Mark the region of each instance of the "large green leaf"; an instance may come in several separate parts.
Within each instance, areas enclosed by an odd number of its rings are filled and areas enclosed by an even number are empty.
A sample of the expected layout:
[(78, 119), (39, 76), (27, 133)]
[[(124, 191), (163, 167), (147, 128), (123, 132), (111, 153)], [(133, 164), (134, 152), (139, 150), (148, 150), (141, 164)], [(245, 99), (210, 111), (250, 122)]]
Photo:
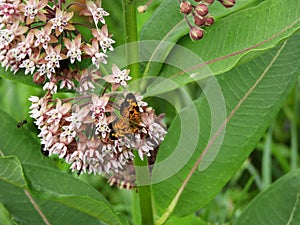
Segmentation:
[(113, 210), (110, 205), (102, 195), (92, 187), (74, 177), (58, 170), (51, 159), (42, 155), (40, 151), (41, 147), (39, 141), (25, 127), (17, 128), (16, 126), (17, 122), (5, 112), (0, 109), (0, 145), (1, 155), (5, 155), (0, 160), (0, 200), (15, 221), (19, 224), (44, 224), (40, 214), (29, 198), (33, 199), (43, 214), (50, 222), (50, 224), (61, 224), (63, 220), (65, 224), (100, 224), (103, 220), (108, 224), (124, 224)]
[(13, 222), (10, 218), (9, 213), (6, 208), (5, 208), (1, 202), (0, 203), (0, 220), (2, 224), (3, 225), (13, 225), (13, 224), (15, 225), (15, 223), (13, 223)]
[(55, 168), (53, 161), (49, 158), (43, 156), (41, 152), (41, 146), (40, 142), (35, 135), (34, 135), (28, 130), (27, 125), (25, 125), (19, 128), (16, 126), (18, 122), (4, 111), (0, 109), (0, 150), (4, 156), (14, 155), (18, 157), (22, 162), (29, 162), (33, 164), (37, 164), (42, 165), (45, 167), (50, 167)]
[[(275, 115), (293, 86), (299, 72), (300, 44), (300, 32), (291, 37), (288, 41), (255, 59), (237, 67), (221, 76), (211, 77), (203, 89), (204, 94), (192, 105), (183, 110), (178, 118), (175, 119), (169, 130), (165, 140), (160, 147), (156, 165), (153, 171), (153, 182), (160, 182), (153, 185), (153, 193), (158, 212), (164, 216), (158, 222), (164, 221), (172, 211), (174, 215), (187, 215), (206, 205), (221, 189), (243, 163), (256, 144)], [(180, 116), (191, 114), (194, 105), (198, 112), (198, 118), (187, 116), (184, 121)], [(197, 128), (197, 118), (200, 122), (200, 134), (189, 131)], [(184, 130), (185, 123), (189, 123), (192, 128)], [(222, 95), (217, 91), (220, 87)], [(168, 177), (172, 171), (174, 176)], [(161, 180), (165, 175), (165, 180)]]
[(23, 176), (23, 170), (20, 163), (16, 157), (10, 157), (12, 156), (8, 157), (0, 158), (0, 180), (4, 181), (5, 182), (10, 183), (13, 185), (24, 188), (26, 183), (25, 184), (25, 180)]
[[(292, 7), (291, 6), (291, 2), (287, 0), (282, 1), (272, 0), (266, 0), (257, 6), (245, 9), (223, 19), (210, 28), (207, 34), (208, 37), (197, 43), (193, 42), (186, 38), (179, 43), (180, 44), (194, 52), (204, 61), (208, 63), (213, 74), (218, 74), (229, 70), (235, 66), (240, 59), (248, 53), (251, 53), (249, 57), (253, 57), (254, 52), (260, 52), (263, 50), (269, 49), (275, 46), (282, 40), (290, 36), (300, 28), (300, 1), (293, 2)], [(176, 52), (172, 52), (172, 56), (176, 56)]]
[(299, 224), (300, 220), (300, 169), (295, 171), (291, 172), (281, 178), (274, 183), (264, 191), (259, 194), (248, 206), (242, 213), (234, 224), (237, 225), (271, 225), (295, 225)]
[[(189, 33), (189, 26), (185, 21), (183, 15), (179, 11), (179, 3), (172, 0), (166, 0), (159, 6), (148, 21), (149, 22), (145, 23), (141, 31), (140, 38), (141, 41), (150, 40), (160, 40), (154, 44), (150, 46), (145, 47), (141, 47), (140, 53), (142, 58), (148, 58), (147, 62), (144, 66), (144, 74), (147, 75), (157, 75), (157, 74), (162, 66), (162, 63), (168, 55), (178, 40)], [(237, 1), (236, 5), (230, 9), (226, 9), (218, 2), (209, 7), (211, 12), (214, 16), (216, 21), (220, 20), (228, 14), (238, 11), (242, 8), (249, 6), (256, 3), (256, 0), (240, 0), (242, 1)], [(207, 36), (211, 35), (208, 32)]]
[[(103, 196), (91, 186), (65, 173), (38, 165), (34, 165), (30, 163), (23, 163), (24, 174), (22, 171), (22, 166), (16, 157), (8, 157), (0, 159), (0, 169), (7, 169), (6, 172), (1, 174), (0, 187), (0, 200), (6, 207), (12, 217), (19, 224), (44, 224), (46, 219), (51, 224), (61, 224), (63, 220), (65, 224), (103, 224), (101, 221), (111, 225), (123, 224), (117, 215)], [(22, 187), (19, 183), (23, 184), (26, 179), (26, 186)], [(9, 169), (13, 164), (17, 168)], [(16, 177), (21, 177), (24, 179), (16, 179)], [(47, 218), (42, 220), (42, 217)]]
[[(164, 0), (155, 11), (152, 15), (150, 19), (143, 25), (140, 35), (140, 40), (162, 40), (166, 41), (175, 42), (185, 35), (189, 33), (189, 28), (185, 22), (183, 16), (179, 11), (179, 3), (175, 3), (171, 0)], [(217, 20), (241, 9), (261, 1), (253, 0), (239, 0), (232, 9), (228, 9), (224, 8), (220, 3), (216, 3), (208, 7), (210, 11), (213, 14), (215, 19)]]
[[(34, 89), (29, 86), (14, 82), (11, 81), (6, 79), (0, 78), (0, 94), (1, 96), (5, 96), (5, 98), (1, 98), (0, 101), (1, 109), (5, 109), (5, 111), (18, 120), (24, 119), (28, 115), (28, 111), (30, 104), (31, 103), (27, 100), (26, 96), (35, 95), (37, 95), (33, 92), (37, 90), (35, 89)], [(24, 96), (21, 99), (20, 96)]]
[(0, 66), (0, 77), (2, 77), (11, 80), (19, 82), (24, 84), (29, 85), (33, 87), (39, 87), (33, 81), (32, 75), (25, 75), (24, 70), (22, 69), (20, 70), (15, 74), (9, 70), (9, 68), (7, 69)]
[[(291, 7), (291, 2), (287, 0), (280, 1), (274, 0), (267, 0), (254, 7), (250, 7), (241, 10), (228, 16), (220, 18), (214, 25), (210, 27), (202, 40), (194, 42), (187, 36), (178, 41), (180, 34), (174, 38), (160, 37), (159, 32), (163, 33), (159, 25), (161, 23), (166, 23), (164, 17), (170, 16), (160, 13), (155, 20), (160, 20), (160, 22), (146, 24), (144, 32), (151, 33), (151, 35), (142, 35), (141, 41), (152, 39), (157, 40), (153, 34), (157, 34), (161, 41), (153, 41), (146, 45), (142, 43), (141, 48), (141, 61), (145, 60), (149, 61), (146, 66), (144, 75), (155, 75), (161, 70), (160, 75), (173, 81), (180, 86), (193, 81), (203, 79), (206, 77), (223, 73), (233, 68), (239, 62), (249, 60), (256, 57), (269, 49), (274, 47), (283, 40), (290, 36), (300, 28), (300, 1), (294, 1)], [(159, 87), (160, 92), (170, 90), (170, 88), (163, 89)], [(178, 22), (173, 24), (173, 29), (177, 28)], [(176, 43), (184, 47), (185, 49), (173, 45)], [(152, 94), (160, 93), (156, 90), (151, 90)], [(174, 18), (172, 21), (176, 21), (175, 11)], [(167, 64), (162, 65), (163, 62)], [(173, 9), (174, 6), (169, 8)]]

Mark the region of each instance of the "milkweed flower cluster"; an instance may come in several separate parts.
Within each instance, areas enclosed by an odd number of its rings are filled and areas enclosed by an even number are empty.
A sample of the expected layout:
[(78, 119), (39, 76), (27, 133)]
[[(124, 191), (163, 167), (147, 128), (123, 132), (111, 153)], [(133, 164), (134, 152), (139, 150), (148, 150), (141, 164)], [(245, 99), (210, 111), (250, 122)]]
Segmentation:
[[(30, 97), (31, 105), (31, 109), (30, 113), (40, 131), (39, 136), (43, 145), (43, 152), (57, 155), (71, 165), (72, 171), (77, 171), (78, 174), (82, 173), (107, 174), (111, 176), (110, 183), (115, 183), (122, 187), (130, 188), (134, 186), (133, 179), (127, 180), (124, 178), (131, 169), (134, 156), (134, 151), (144, 161), (144, 156), (155, 157), (158, 148), (167, 133), (165, 124), (163, 122), (163, 114), (157, 116), (152, 108), (148, 106), (146, 102), (142, 101), (142, 97), (131, 93), (110, 91), (99, 96), (95, 94), (81, 95), (73, 99), (64, 101), (59, 99), (53, 100), (48, 95), (41, 98), (34, 96)], [(123, 179), (117, 179), (120, 175)]]
[[(146, 155), (152, 164), (159, 146), (167, 133), (163, 119), (164, 115), (156, 115), (154, 110), (137, 94), (125, 91), (131, 77), (128, 69), (121, 69), (116, 65), (112, 65), (111, 74), (103, 75), (99, 70), (101, 64), (106, 64), (108, 59), (107, 52), (114, 50), (113, 45), (115, 43), (108, 31), (108, 27), (105, 20), (110, 14), (102, 8), (100, 0), (79, 2), (72, 2), (67, 5), (65, 1), (31, 0), (24, 1), (18, 0), (2, 0), (0, 4), (0, 59), (2, 66), (14, 73), (20, 71), (27, 75), (32, 75), (33, 81), (37, 84), (42, 85), (46, 93), (43, 97), (31, 96), (30, 114), (39, 130), (43, 153), (50, 156), (57, 155), (71, 165), (71, 169), (79, 174), (83, 173), (104, 174), (110, 175), (110, 184), (117, 184), (121, 187), (132, 188), (135, 184), (133, 161), (135, 154), (143, 160)], [(73, 98), (66, 99), (54, 98), (59, 88), (63, 88), (80, 93)], [(78, 30), (78, 26), (83, 26), (91, 34), (92, 38), (88, 40)], [(82, 24), (76, 21), (75, 15), (88, 18), (88, 24)], [(83, 68), (79, 64), (84, 63), (93, 65), (93, 68)]]
[[(43, 84), (43, 90), (49, 90), (53, 94), (57, 92), (58, 84), (60, 88), (75, 89), (75, 82), (79, 82), (81, 77), (85, 75), (84, 71), (79, 70), (76, 65), (83, 60), (91, 60), (92, 64), (99, 68), (101, 63), (106, 64), (107, 52), (113, 50), (112, 46), (115, 42), (111, 37), (112, 35), (108, 33), (108, 28), (105, 22), (105, 17), (109, 15), (101, 6), (101, 1), (81, 3), (73, 2), (67, 5), (62, 1), (57, 2), (45, 0), (40, 1), (34, 0), (23, 1), (19, 0), (5, 0), (0, 2), (0, 60), (3, 68), (9, 69), (15, 73), (24, 67), (26, 74), (32, 74), (35, 84)], [(90, 40), (86, 40), (79, 32), (78, 27), (83, 25), (90, 28), (93, 36)], [(81, 16), (88, 17), (91, 23), (89, 24), (81, 24), (73, 20), (75, 13)], [(71, 11), (73, 6), (78, 11)]]

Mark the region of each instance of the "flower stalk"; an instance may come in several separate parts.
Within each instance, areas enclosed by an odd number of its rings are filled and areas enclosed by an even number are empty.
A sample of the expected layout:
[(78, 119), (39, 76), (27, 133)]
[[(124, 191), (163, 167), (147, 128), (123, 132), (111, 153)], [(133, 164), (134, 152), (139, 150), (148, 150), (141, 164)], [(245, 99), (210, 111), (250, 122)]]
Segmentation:
[(151, 189), (150, 185), (141, 186), (140, 183), (141, 180), (145, 181), (145, 180), (149, 181), (150, 179), (150, 175), (147, 169), (139, 170), (138, 167), (147, 167), (147, 160), (145, 159), (142, 161), (138, 155), (139, 154), (135, 153), (135, 158), (134, 162), (136, 170), (136, 179), (138, 191), (137, 193), (134, 192), (133, 194), (138, 194), (139, 198), (140, 211), (142, 222), (141, 224), (146, 225), (154, 225), (153, 215), (152, 204), (152, 196)]
[[(136, 43), (138, 40), (137, 24), (136, 15), (137, 8), (136, 7), (136, 0), (123, 0), (123, 10), (125, 22), (125, 34), (126, 52), (126, 56), (128, 64), (128, 69), (130, 69), (131, 77), (132, 75), (133, 79), (137, 79), (141, 77), (141, 74), (139, 70), (139, 62), (138, 64), (139, 57), (139, 53), (138, 46)], [(129, 44), (132, 43), (134, 44)], [(131, 63), (134, 62), (136, 63)]]
[[(133, 79), (137, 79), (141, 77), (141, 74), (139, 70), (138, 57), (139, 59), (139, 50), (137, 44), (129, 44), (138, 41), (137, 25), (136, 18), (136, 14), (137, 10), (136, 5), (136, 0), (123, 0), (123, 8), (125, 23), (125, 35), (126, 39), (125, 41), (127, 45), (126, 51), (127, 57), (128, 62), (137, 62), (132, 64), (129, 63), (128, 69), (130, 69)], [(150, 185), (140, 186), (140, 181), (145, 179), (149, 180), (150, 176), (148, 170), (142, 170), (136, 169), (136, 180), (137, 184), (138, 192), (132, 194), (138, 194), (139, 197), (140, 213), (143, 225), (154, 225), (152, 205), (151, 190)], [(141, 167), (147, 167), (147, 159), (141, 160), (137, 153), (135, 153), (135, 157), (134, 164), (136, 168)]]

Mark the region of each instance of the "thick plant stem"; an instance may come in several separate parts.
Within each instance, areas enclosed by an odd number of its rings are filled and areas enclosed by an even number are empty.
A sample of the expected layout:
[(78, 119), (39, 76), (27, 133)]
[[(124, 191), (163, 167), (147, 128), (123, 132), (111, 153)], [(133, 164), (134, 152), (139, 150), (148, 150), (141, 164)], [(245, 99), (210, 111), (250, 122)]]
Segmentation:
[[(154, 225), (154, 221), (153, 216), (151, 192), (150, 182), (149, 183), (149, 185), (140, 186), (141, 181), (146, 182), (144, 181), (150, 181), (150, 174), (149, 176), (149, 172), (147, 168), (147, 156), (146, 158), (145, 156), (143, 161), (139, 158), (138, 154), (135, 154), (135, 158), (134, 162), (136, 169), (136, 177), (138, 188), (139, 201), (142, 224), (143, 225)], [(138, 169), (139, 167), (143, 167), (145, 169)]]
[[(128, 69), (130, 69), (130, 75), (135, 79), (140, 78), (139, 63), (138, 64), (139, 55), (139, 51), (137, 43), (138, 39), (136, 18), (136, 14), (137, 10), (136, 5), (136, 0), (123, 0), (123, 9), (125, 21), (125, 27), (126, 45), (126, 54), (128, 65)], [(147, 158), (145, 157), (143, 161), (139, 158), (138, 154), (135, 154), (135, 158), (134, 162), (136, 169), (136, 180), (138, 187), (137, 193), (139, 197), (139, 201), (141, 218), (141, 225), (154, 225), (152, 205), (151, 190), (150, 185), (141, 186), (138, 184), (144, 183), (145, 179), (150, 180), (150, 176), (147, 167)], [(137, 169), (142, 167), (147, 169)], [(133, 42), (135, 44), (129, 44)]]
[(139, 62), (138, 64), (139, 56), (139, 51), (137, 42), (138, 40), (137, 28), (136, 13), (137, 9), (136, 8), (136, 0), (123, 0), (123, 9), (125, 21), (125, 32), (126, 52), (126, 56), (128, 65), (128, 69), (130, 69), (130, 75), (135, 79), (140, 78), (141, 76), (139, 69)]

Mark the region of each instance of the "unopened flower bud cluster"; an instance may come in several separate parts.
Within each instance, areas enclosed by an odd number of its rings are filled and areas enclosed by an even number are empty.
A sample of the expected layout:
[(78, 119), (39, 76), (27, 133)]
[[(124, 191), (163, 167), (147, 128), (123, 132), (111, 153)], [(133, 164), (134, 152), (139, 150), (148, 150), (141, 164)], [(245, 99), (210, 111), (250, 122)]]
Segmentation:
[[(46, 92), (43, 97), (33, 96), (29, 98), (31, 102), (30, 115), (34, 120), (40, 131), (39, 135), (44, 153), (48, 155), (57, 155), (71, 165), (71, 170), (80, 173), (108, 174), (119, 177), (110, 179), (110, 184), (117, 183), (121, 187), (133, 186), (134, 178), (129, 181), (121, 181), (128, 171), (132, 172), (132, 166), (135, 152), (143, 160), (145, 156), (154, 158), (158, 148), (166, 134), (166, 127), (163, 122), (163, 115), (157, 116), (152, 108), (142, 101), (142, 96), (124, 90), (131, 78), (127, 69), (120, 69), (117, 65), (113, 65), (110, 74), (103, 75), (99, 70), (101, 64), (106, 64), (108, 59), (106, 53), (115, 49), (111, 46), (115, 43), (108, 31), (108, 27), (105, 23), (105, 17), (110, 15), (101, 6), (101, 0), (78, 2), (71, 2), (67, 5), (65, 1), (31, 0), (24, 1), (18, 0), (5, 0), (0, 2), (0, 61), (3, 67), (9, 69), (15, 73), (22, 72), (27, 75), (31, 75), (34, 82), (42, 86)], [(67, 99), (53, 98), (58, 89), (66, 88), (80, 93), (76, 97)], [(91, 39), (84, 37), (78, 29), (80, 27), (90, 33)], [(85, 59), (85, 64), (92, 64), (93, 68), (82, 68), (81, 64)], [(89, 21), (85, 20), (76, 21), (77, 17), (87, 17)], [(130, 121), (132, 117), (136, 117), (136, 122)], [(85, 25), (80, 21), (86, 21)]]
[[(209, 13), (209, 5), (213, 4), (215, 0), (194, 0), (193, 4), (189, 1), (182, 0), (180, 4), (180, 12), (185, 15), (184, 16), (190, 28), (190, 30), (189, 34), (191, 39), (194, 40), (198, 40), (202, 39), (204, 34), (204, 30), (201, 28), (205, 26), (210, 26), (214, 23), (214, 19), (212, 15), (210, 14)], [(224, 6), (228, 8), (233, 6), (235, 4), (235, 0), (219, 0), (220, 3)], [(191, 23), (188, 19), (187, 17), (188, 15), (192, 15), (193, 19), (193, 26)]]

